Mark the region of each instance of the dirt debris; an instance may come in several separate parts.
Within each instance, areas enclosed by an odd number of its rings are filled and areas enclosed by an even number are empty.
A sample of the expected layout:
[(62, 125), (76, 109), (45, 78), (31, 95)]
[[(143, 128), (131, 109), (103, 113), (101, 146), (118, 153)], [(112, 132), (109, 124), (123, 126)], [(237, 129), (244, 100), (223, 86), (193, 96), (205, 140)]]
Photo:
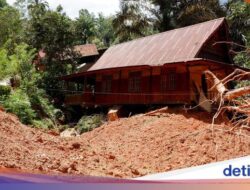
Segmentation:
[[(223, 123), (217, 123), (214, 139), (210, 130), (210, 125), (212, 117), (203, 112), (198, 112), (186, 113), (182, 111), (173, 111), (169, 110), (163, 117), (142, 115), (129, 118), (120, 119), (117, 121), (106, 123), (101, 127), (77, 137), (69, 138), (63, 138), (54, 133), (28, 127), (21, 124), (16, 116), (0, 111), (0, 168), (13, 168), (36, 173), (105, 176), (123, 178), (132, 178), (155, 173), (162, 172), (204, 164), (249, 155), (250, 153), (250, 137), (237, 135), (231, 132), (224, 132), (231, 128)], [(245, 135), (250, 135), (250, 131), (240, 131)]]

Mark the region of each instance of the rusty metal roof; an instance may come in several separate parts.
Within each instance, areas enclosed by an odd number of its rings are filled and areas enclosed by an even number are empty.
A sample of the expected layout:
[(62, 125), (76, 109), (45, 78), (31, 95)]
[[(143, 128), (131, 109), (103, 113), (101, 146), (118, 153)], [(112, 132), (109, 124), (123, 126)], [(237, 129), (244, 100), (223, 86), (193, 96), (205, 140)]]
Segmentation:
[(197, 55), (204, 44), (215, 31), (223, 24), (225, 20), (223, 17), (219, 19), (213, 20), (198, 24), (161, 33), (134, 40), (120, 44), (110, 47), (98, 61), (87, 71), (92, 71), (113, 68), (133, 66), (148, 65), (153, 66), (162, 65), (168, 63), (178, 62), (191, 60), (196, 58)]
[[(73, 47), (73, 50), (77, 53), (78, 53), (80, 57), (85, 57), (90, 56), (99, 55), (98, 49), (97, 48), (95, 44), (85, 44), (83, 45), (77, 45)], [(46, 56), (46, 52), (45, 54), (44, 50), (40, 50), (38, 53), (38, 58), (41, 59), (45, 57)]]
[(83, 45), (80, 45), (74, 46), (74, 51), (78, 53), (79, 53), (80, 56), (83, 57), (97, 55), (99, 55), (99, 53), (95, 44), (87, 44)]

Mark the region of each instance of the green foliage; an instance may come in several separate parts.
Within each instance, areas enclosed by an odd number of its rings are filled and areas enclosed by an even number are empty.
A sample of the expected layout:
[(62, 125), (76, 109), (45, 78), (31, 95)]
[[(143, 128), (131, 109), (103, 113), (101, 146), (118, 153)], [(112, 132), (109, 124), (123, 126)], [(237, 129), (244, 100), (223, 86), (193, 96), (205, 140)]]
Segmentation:
[(57, 128), (60, 133), (64, 131), (69, 128), (71, 127), (68, 125), (59, 125), (58, 128)]
[(75, 128), (80, 134), (85, 133), (83, 132), (88, 132), (96, 128), (101, 126), (101, 125), (104, 120), (104, 116), (100, 114), (99, 115), (87, 116), (83, 116), (80, 120)]
[(236, 52), (238, 52), (234, 59), (235, 63), (240, 66), (247, 67), (245, 68), (250, 68), (249, 42), (250, 38), (250, 27), (249, 23), (250, 15), (250, 4), (242, 1), (230, 0), (227, 4), (227, 19), (229, 22), (230, 28), (230, 32), (231, 36), (235, 42), (239, 44), (239, 45), (246, 46), (246, 48), (242, 48), (241, 46), (234, 45), (236, 46), (232, 46), (232, 49)]
[[(59, 91), (64, 87), (58, 77), (64, 75), (74, 72), (76, 67), (76, 62), (74, 61), (75, 53), (72, 47), (75, 45), (89, 43), (96, 43), (99, 48), (108, 47), (114, 43), (125, 41), (148, 35), (160, 31), (164, 31), (179, 27), (197, 23), (220, 17), (225, 16), (225, 11), (218, 0), (211, 0), (207, 1), (201, 0), (176, 1), (172, 0), (121, 0), (121, 10), (114, 16), (106, 17), (101, 14), (97, 16), (84, 9), (80, 11), (79, 16), (76, 20), (71, 20), (63, 11), (61, 5), (55, 10), (50, 9), (47, 1), (41, 0), (17, 0), (14, 7), (8, 6), (5, 0), (0, 0), (0, 79), (9, 78), (13, 79), (17, 85), (14, 90), (0, 88), (0, 99), (7, 111), (17, 114), (24, 123), (33, 125), (37, 127), (51, 128), (56, 124), (58, 119), (63, 120), (64, 115), (59, 111), (55, 109), (50, 100), (53, 96), (53, 103), (57, 102), (64, 95)], [(242, 44), (246, 43), (250, 38), (249, 26), (250, 12), (250, 5), (238, 0), (230, 0), (226, 7), (229, 22), (232, 32), (233, 39), (241, 39)], [(103, 117), (98, 115), (93, 116), (84, 116), (79, 122), (76, 128), (80, 133), (85, 132), (93, 129), (101, 124)], [(43, 50), (47, 54), (42, 61), (46, 68), (46, 72), (38, 73), (32, 63), (34, 56), (39, 50)], [(249, 53), (243, 52), (236, 56), (235, 61), (240, 65), (246, 67), (250, 67), (250, 62)]]
[(227, 19), (229, 22), (230, 27), (231, 31), (231, 36), (233, 37), (234, 41), (236, 41), (241, 44), (244, 44), (248, 41), (246, 40), (250, 40), (250, 25), (248, 24), (250, 17), (250, 4), (240, 1), (232, 1), (232, 0), (228, 2), (227, 7)]
[(171, 0), (166, 1), (164, 0), (150, 0), (150, 1), (154, 6), (153, 5), (150, 9), (150, 11), (155, 18), (154, 25), (155, 28), (160, 31), (166, 31), (175, 28), (174, 16), (173, 16), (175, 11), (177, 10), (173, 9), (175, 1)]
[(56, 117), (54, 113), (55, 108), (53, 106), (48, 100), (43, 92), (39, 91), (39, 90), (35, 93), (36, 92), (32, 92), (32, 94), (29, 94), (29, 90), (27, 93), (27, 89), (19, 89), (17, 90), (16, 90), (4, 99), (3, 103), (2, 103), (7, 112), (10, 112), (15, 114), (18, 116), (22, 123), (34, 125), (36, 127), (40, 127), (49, 129), (54, 128), (56, 120), (55, 122)]
[(96, 19), (96, 26), (95, 37), (92, 41), (92, 43), (96, 44), (99, 48), (103, 48), (108, 47), (114, 43), (115, 39), (115, 34), (112, 22), (113, 22), (113, 17), (106, 17), (102, 14), (100, 13)]
[(5, 49), (0, 50), (0, 59), (3, 61), (0, 61), (0, 74), (1, 78), (10, 77), (13, 79), (20, 78), (20, 84), (16, 90), (4, 99), (3, 105), (9, 113), (11, 112), (17, 115), (23, 123), (28, 124), (33, 124), (33, 120), (37, 120), (47, 118), (51, 120), (51, 122), (55, 123), (55, 119), (54, 108), (50, 103), (44, 91), (38, 87), (41, 81), (41, 77), (39, 73), (35, 69), (32, 63), (34, 56), (34, 50), (30, 49), (27, 44), (21, 44), (16, 46), (14, 50), (14, 54), (8, 56), (8, 51)]
[(0, 79), (3, 79), (7, 77), (16, 78), (17, 78), (17, 76), (21, 77), (24, 81), (23, 82), (27, 87), (27, 84), (33, 85), (32, 82), (35, 81), (35, 76), (39, 75), (35, 73), (35, 70), (33, 64), (32, 66), (32, 62), (34, 55), (34, 50), (29, 50), (27, 45), (22, 43), (23, 44), (17, 45), (14, 49), (14, 54), (8, 56), (9, 52), (5, 49), (0, 49)]
[(114, 30), (112, 25), (113, 17), (106, 17), (102, 14), (100, 13), (97, 18), (93, 13), (90, 13), (87, 9), (83, 9), (79, 11), (79, 17), (73, 22), (74, 26), (75, 34), (75, 44), (79, 44), (94, 43), (100, 48), (109, 47), (115, 40)]
[(27, 42), (34, 48), (38, 50), (43, 49), (47, 54), (48, 59), (56, 58), (55, 59), (66, 57), (67, 55), (61, 53), (67, 50), (65, 48), (70, 48), (72, 44), (73, 38), (73, 33), (71, 20), (60, 10), (56, 11), (52, 11), (48, 9), (46, 3), (39, 3), (37, 4), (31, 4), (29, 7), (30, 20), (28, 21), (27, 36)]
[(47, 118), (40, 120), (34, 120), (32, 121), (32, 125), (36, 128), (49, 129), (53, 129), (55, 126), (52, 120), (51, 120)]
[(96, 25), (95, 15), (90, 13), (89, 12), (89, 11), (85, 9), (83, 9), (79, 11), (79, 18), (76, 19), (75, 23), (76, 41), (77, 44), (83, 44), (90, 43), (94, 37), (95, 35), (95, 23)]
[(3, 105), (6, 111), (9, 112), (13, 113), (18, 116), (22, 123), (27, 124), (31, 124), (34, 119), (35, 119), (36, 115), (34, 111), (31, 107), (31, 102), (30, 104), (29, 98), (26, 93), (19, 89), (19, 90), (14, 91), (11, 95), (7, 97), (5, 101), (4, 100)]
[(16, 54), (11, 56), (11, 60), (18, 63), (19, 67), (18, 72), (20, 74), (21, 78), (21, 84), (20, 88), (24, 91), (25, 91), (29, 98), (32, 108), (36, 113), (39, 119), (40, 118), (48, 118), (55, 122), (55, 119), (54, 108), (49, 101), (45, 91), (39, 88), (39, 84), (40, 84), (42, 79), (40, 74), (36, 71), (32, 62), (34, 55), (33, 50), (27, 50), (28, 46), (26, 45), (19, 45), (16, 49), (15, 53)]
[(32, 106), (32, 109), (35, 110), (38, 116), (38, 118), (42, 118), (40, 119), (46, 118), (50, 119), (55, 125), (56, 121), (56, 116), (54, 112), (55, 109), (53, 105), (49, 100), (44, 91), (38, 88), (37, 89), (37, 90), (29, 94), (30, 101)]
[(176, 7), (176, 15), (173, 15), (177, 17), (176, 24), (179, 26), (186, 26), (199, 23), (225, 16), (226, 15), (225, 11), (220, 4), (220, 0), (213, 0), (205, 1), (199, 0), (201, 1), (191, 1), (185, 2), (185, 1), (177, 5), (175, 5)]
[(113, 24), (115, 31), (115, 33), (118, 37), (120, 42), (131, 40), (140, 37), (148, 35), (149, 28), (152, 28), (152, 19), (147, 15), (149, 15), (144, 1), (138, 0), (140, 1), (126, 0), (121, 0), (120, 3), (121, 10), (115, 16), (114, 21), (113, 19)]
[(224, 8), (220, 4), (220, 0), (212, 0), (206, 1), (200, 0), (196, 1), (192, 0), (191, 1), (159, 0), (120, 0), (121, 7), (119, 12), (116, 15), (113, 23), (116, 33), (120, 39), (120, 41), (126, 41), (143, 36), (149, 35), (156, 32), (160, 31), (164, 31), (176, 28), (190, 25), (202, 22), (221, 17), (226, 15)]
[(0, 9), (8, 5), (6, 1), (7, 0), (0, 0)]
[(10, 67), (9, 66), (9, 59), (7, 54), (8, 54), (7, 50), (3, 49), (0, 49), (0, 80), (4, 79), (11, 71), (9, 71), (13, 69)]
[(21, 44), (16, 46), (16, 47), (14, 50), (14, 54), (10, 56), (9, 57), (11, 65), (9, 67), (13, 68), (12, 69), (10, 73), (9, 71), (9, 75), (20, 75), (20, 77), (24, 80), (23, 83), (25, 83), (26, 87), (29, 83), (28, 89), (33, 84), (29, 84), (35, 81), (38, 76), (38, 75), (35, 71), (34, 64), (33, 66), (32, 61), (33, 59), (35, 54), (35, 50), (33, 49), (30, 50), (28, 45), (23, 43)]
[(4, 46), (2, 45), (8, 45), (5, 43), (8, 43), (9, 50), (13, 49), (15, 43), (21, 42), (20, 41), (22, 37), (21, 35), (22, 31), (22, 22), (20, 17), (20, 13), (15, 8), (8, 6), (3, 7), (5, 8), (0, 9), (0, 47)]
[(4, 96), (5, 97), (10, 95), (11, 91), (11, 87), (9, 86), (4, 86), (0, 85), (0, 96)]
[(240, 53), (236, 56), (235, 56), (234, 60), (236, 64), (243, 67), (248, 68), (250, 69), (250, 57), (247, 53), (243, 52), (241, 53)]
[[(70, 18), (65, 15), (62, 11), (62, 8), (60, 7), (55, 11), (50, 10), (46, 2), (37, 2), (29, 5), (29, 14), (30, 18), (28, 22), (28, 26), (27, 31), (26, 38), (31, 47), (35, 48), (38, 50), (42, 50), (46, 53), (46, 57), (42, 61), (46, 68), (46, 71), (42, 73), (42, 79), (40, 85), (47, 93), (53, 97), (61, 96), (61, 93), (58, 93), (62, 87), (62, 82), (57, 77), (68, 74), (74, 71), (75, 65), (76, 64), (74, 60), (75, 53), (72, 49), (74, 41), (74, 32), (73, 23)], [(67, 69), (71, 67), (71, 70)], [(50, 90), (53, 89), (53, 91)]]

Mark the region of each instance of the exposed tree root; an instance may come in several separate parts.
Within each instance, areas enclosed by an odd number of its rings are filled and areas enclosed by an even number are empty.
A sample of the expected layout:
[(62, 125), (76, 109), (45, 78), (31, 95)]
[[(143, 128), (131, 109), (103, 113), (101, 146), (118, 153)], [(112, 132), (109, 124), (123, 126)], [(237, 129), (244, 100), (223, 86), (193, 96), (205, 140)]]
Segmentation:
[(218, 109), (213, 118), (212, 127), (216, 118), (220, 115), (225, 115), (226, 112), (230, 117), (230, 121), (233, 129), (237, 127), (243, 127), (245, 128), (250, 126), (250, 86), (246, 86), (241, 88), (231, 90), (227, 89), (227, 84), (232, 81), (238, 81), (243, 80), (250, 79), (250, 72), (247, 72), (240, 69), (236, 69), (235, 71), (223, 79), (221, 81), (215, 74), (208, 70), (204, 72), (206, 79), (213, 86), (207, 91), (211, 94), (210, 98), (213, 103)]

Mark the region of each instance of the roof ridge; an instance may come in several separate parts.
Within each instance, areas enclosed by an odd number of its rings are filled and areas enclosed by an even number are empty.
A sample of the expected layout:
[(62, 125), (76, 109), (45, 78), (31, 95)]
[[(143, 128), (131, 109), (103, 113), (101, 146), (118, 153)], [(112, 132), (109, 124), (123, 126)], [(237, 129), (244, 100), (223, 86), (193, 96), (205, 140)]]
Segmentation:
[(143, 39), (155, 36), (164, 34), (175, 31), (176, 30), (181, 30), (192, 27), (207, 23), (212, 22), (214, 22), (218, 20), (225, 20), (225, 17), (221, 17), (216, 19), (215, 19), (199, 23), (183, 27), (179, 28), (177, 28), (170, 30), (162, 32), (157, 33), (147, 36), (141, 37), (128, 41), (117, 44), (114, 45), (109, 48), (111, 48), (115, 47), (128, 43), (136, 41), (143, 40)]

